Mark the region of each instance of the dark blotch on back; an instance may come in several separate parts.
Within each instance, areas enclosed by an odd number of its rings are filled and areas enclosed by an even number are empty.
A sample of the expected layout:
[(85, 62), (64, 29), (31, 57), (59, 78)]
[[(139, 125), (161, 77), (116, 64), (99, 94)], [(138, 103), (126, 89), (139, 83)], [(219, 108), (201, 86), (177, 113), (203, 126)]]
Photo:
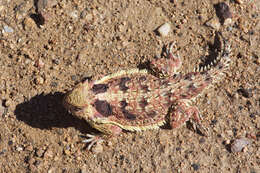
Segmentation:
[(148, 116), (152, 118), (155, 117), (156, 113), (155, 111), (151, 111), (147, 113)]
[(192, 90), (196, 90), (197, 89), (194, 85), (194, 83), (192, 83), (187, 87)]
[(140, 86), (143, 91), (148, 92), (150, 91), (148, 86), (146, 85), (142, 85)]
[(146, 77), (144, 76), (142, 76), (138, 79), (143, 82), (144, 81), (146, 80)]
[(106, 101), (100, 100), (96, 100), (94, 104), (94, 106), (99, 113), (105, 116), (109, 116), (112, 115), (112, 108), (108, 102)]
[(120, 101), (121, 109), (123, 109), (127, 106), (127, 102), (124, 100), (122, 101)]
[(93, 84), (92, 91), (96, 94), (103, 93), (107, 91), (108, 87), (109, 88), (107, 84), (95, 84), (94, 86)]
[(126, 101), (124, 100), (122, 101), (120, 101), (121, 109), (122, 112), (125, 118), (131, 120), (135, 120), (137, 116), (131, 113), (124, 108), (128, 105)]
[(135, 120), (137, 116), (131, 113), (124, 109), (123, 111), (122, 111), (126, 119), (133, 120)]
[(130, 89), (125, 85), (127, 81), (130, 81), (130, 78), (128, 77), (124, 77), (120, 79), (120, 81), (119, 86), (120, 90), (125, 91), (128, 89)]
[(146, 105), (147, 107), (148, 103), (144, 98), (139, 102), (141, 103), (139, 103), (142, 108), (144, 109)]

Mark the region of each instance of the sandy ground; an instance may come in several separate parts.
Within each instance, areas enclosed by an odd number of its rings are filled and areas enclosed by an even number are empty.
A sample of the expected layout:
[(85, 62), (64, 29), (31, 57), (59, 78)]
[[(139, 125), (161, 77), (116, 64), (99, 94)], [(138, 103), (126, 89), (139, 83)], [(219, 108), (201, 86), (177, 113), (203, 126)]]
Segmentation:
[[(0, 73), (0, 142), (0, 172), (110, 172), (214, 172), (255, 173), (260, 172), (260, 66), (260, 14), (260, 0), (248, 0), (226, 1), (232, 12), (232, 21), (226, 25), (221, 25), (219, 29), (232, 44), (232, 64), (228, 73), (218, 84), (213, 86), (197, 99), (194, 105), (198, 106), (203, 116), (202, 124), (209, 129), (209, 137), (204, 137), (194, 132), (186, 125), (174, 130), (163, 129), (134, 133), (127, 132), (94, 147), (92, 151), (87, 151), (85, 144), (81, 143), (83, 134), (95, 132), (87, 123), (71, 115), (62, 107), (61, 100), (64, 94), (78, 83), (84, 79), (93, 78), (122, 69), (129, 69), (161, 55), (163, 46), (171, 41), (176, 41), (175, 49), (183, 60), (182, 70), (192, 70), (209, 51), (208, 45), (214, 41), (214, 33), (217, 28), (208, 27), (204, 24), (213, 18), (217, 18), (214, 4), (221, 1), (213, 0), (194, 1), (190, 0), (179, 1), (175, 0), (125, 1), (84, 1), (76, 0), (70, 1), (60, 0), (22, 1), (1, 0), (0, 5)], [(241, 138), (251, 143), (238, 152), (231, 152), (230, 147), (233, 141)], [(158, 27), (166, 22), (171, 25), (170, 33), (164, 37), (159, 35), (155, 32)]]

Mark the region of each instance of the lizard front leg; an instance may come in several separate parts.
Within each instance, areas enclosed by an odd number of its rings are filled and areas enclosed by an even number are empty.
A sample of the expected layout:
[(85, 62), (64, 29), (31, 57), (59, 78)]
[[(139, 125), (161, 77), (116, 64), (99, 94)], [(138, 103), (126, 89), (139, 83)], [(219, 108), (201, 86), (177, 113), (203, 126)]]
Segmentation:
[(88, 143), (88, 147), (87, 148), (89, 151), (94, 144), (103, 142), (103, 137), (106, 136), (115, 136), (119, 135), (122, 131), (123, 130), (119, 127), (115, 125), (109, 124), (102, 124), (92, 123), (91, 126), (96, 129), (97, 129), (101, 132), (105, 134), (106, 135), (100, 135), (94, 136), (96, 135), (87, 134), (86, 137), (88, 139), (86, 139), (81, 142)]
[(159, 70), (164, 76), (173, 76), (181, 66), (182, 64), (182, 62), (179, 56), (180, 55), (174, 55), (172, 51), (173, 47), (175, 43), (173, 42), (169, 44), (166, 49), (166, 58), (162, 58), (156, 59), (151, 62), (152, 66)]

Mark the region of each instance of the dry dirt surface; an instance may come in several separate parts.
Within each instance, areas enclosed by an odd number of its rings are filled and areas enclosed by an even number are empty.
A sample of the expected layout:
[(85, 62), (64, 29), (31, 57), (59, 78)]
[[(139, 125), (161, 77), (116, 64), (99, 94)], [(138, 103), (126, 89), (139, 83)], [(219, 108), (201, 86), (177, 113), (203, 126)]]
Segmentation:
[[(116, 1), (102, 0), (97, 1), (63, 0), (15, 0), (0, 0), (0, 162), (0, 172), (46, 172), (50, 173), (85, 172), (212, 172), (256, 173), (260, 171), (260, 66), (260, 0), (233, 0), (224, 2), (229, 6), (231, 13), (224, 16), (225, 23), (219, 23), (220, 17), (217, 13), (216, 4), (222, 2), (217, 0), (203, 0), (199, 1), (185, 0), (148, 0)], [(135, 133), (127, 132), (94, 146), (91, 151), (87, 150), (85, 144), (81, 142), (87, 133), (97, 133), (85, 121), (73, 116), (66, 111), (61, 102), (65, 92), (70, 90), (78, 83), (84, 80), (95, 79), (100, 76), (120, 70), (132, 68), (160, 56), (163, 50), (163, 46), (171, 41), (176, 41), (175, 51), (183, 58), (183, 64), (182, 71), (191, 70), (203, 60), (203, 56), (207, 56), (214, 41), (214, 34), (216, 30), (221, 31), (225, 38), (230, 41), (232, 48), (232, 62), (230, 70), (225, 78), (202, 94), (194, 103), (199, 109), (203, 117), (202, 125), (208, 128), (209, 136), (202, 136), (190, 129), (188, 123), (177, 129), (161, 129)], [(170, 24), (171, 28), (169, 33), (162, 37), (157, 31), (158, 27), (166, 23)], [(239, 148), (233, 150), (234, 145)]]

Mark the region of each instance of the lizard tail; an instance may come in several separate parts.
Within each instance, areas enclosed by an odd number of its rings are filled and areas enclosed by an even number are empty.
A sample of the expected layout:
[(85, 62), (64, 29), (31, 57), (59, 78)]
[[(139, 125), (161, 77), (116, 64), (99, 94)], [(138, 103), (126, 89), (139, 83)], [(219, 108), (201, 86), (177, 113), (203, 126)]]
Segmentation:
[(209, 61), (202, 65), (200, 65), (194, 69), (194, 72), (199, 72), (204, 73), (202, 72), (213, 70), (215, 69), (221, 71), (226, 71), (228, 68), (231, 62), (230, 56), (231, 50), (231, 46), (228, 40), (226, 40), (220, 32), (217, 32), (216, 37), (217, 44), (216, 42), (216, 44), (220, 45), (220, 50), (218, 54), (213, 60), (209, 60)]

